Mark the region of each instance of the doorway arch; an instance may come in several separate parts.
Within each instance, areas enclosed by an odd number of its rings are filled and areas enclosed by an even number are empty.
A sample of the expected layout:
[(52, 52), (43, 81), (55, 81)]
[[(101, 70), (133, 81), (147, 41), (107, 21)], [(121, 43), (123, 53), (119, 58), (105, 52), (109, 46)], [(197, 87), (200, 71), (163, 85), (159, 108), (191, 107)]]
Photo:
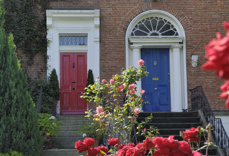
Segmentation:
[[(181, 112), (184, 110), (188, 109), (187, 90), (187, 82), (186, 59), (186, 41), (184, 28), (180, 22), (176, 17), (169, 13), (162, 10), (148, 10), (136, 16), (130, 23), (127, 29), (126, 34), (125, 40), (126, 46), (126, 67), (132, 66), (139, 67), (137, 62), (141, 57), (141, 50), (147, 48), (168, 48), (169, 52), (170, 79), (170, 90), (171, 112)], [(140, 92), (142, 85), (140, 80), (137, 84), (137, 88)], [(155, 27), (159, 25), (160, 29)], [(164, 33), (169, 31), (171, 33)]]

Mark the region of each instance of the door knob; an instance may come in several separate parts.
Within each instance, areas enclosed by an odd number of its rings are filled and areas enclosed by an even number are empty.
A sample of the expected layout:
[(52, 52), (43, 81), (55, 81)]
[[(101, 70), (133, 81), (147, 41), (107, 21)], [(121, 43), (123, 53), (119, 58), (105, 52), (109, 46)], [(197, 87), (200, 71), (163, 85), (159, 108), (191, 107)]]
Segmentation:
[(75, 88), (72, 89), (75, 90)]
[(157, 90), (157, 88), (154, 88), (154, 90)]

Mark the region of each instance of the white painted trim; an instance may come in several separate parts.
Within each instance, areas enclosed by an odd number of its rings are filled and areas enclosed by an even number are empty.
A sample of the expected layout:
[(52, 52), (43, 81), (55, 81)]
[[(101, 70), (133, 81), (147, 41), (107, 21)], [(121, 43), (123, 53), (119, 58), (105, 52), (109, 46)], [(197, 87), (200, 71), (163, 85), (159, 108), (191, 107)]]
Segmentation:
[[(46, 14), (47, 18), (46, 22), (48, 30), (47, 35), (47, 39), (49, 40), (49, 44), (47, 48), (47, 54), (49, 58), (47, 63), (48, 67), (47, 75), (49, 75), (54, 67), (56, 69), (58, 78), (60, 83), (60, 52), (87, 52), (87, 70), (92, 69), (93, 71), (94, 77), (100, 76), (100, 43), (99, 45), (100, 37), (100, 32), (99, 28), (100, 24), (100, 10), (95, 10), (46, 10)], [(87, 46), (59, 46), (59, 36), (62, 34), (86, 34), (88, 38)], [(57, 108), (60, 108), (60, 102), (58, 102)], [(57, 113), (60, 113), (60, 109), (57, 109)]]
[[(171, 87), (171, 110), (175, 112), (181, 112), (183, 108), (184, 109), (188, 109), (187, 90), (187, 83), (186, 60), (186, 45), (185, 32), (183, 27), (177, 18), (171, 14), (167, 12), (160, 10), (150, 10), (142, 13), (136, 16), (130, 23), (127, 29), (125, 40), (126, 46), (126, 67), (128, 67), (135, 64), (132, 60), (136, 60), (136, 58), (133, 58), (133, 50), (130, 48), (138, 46), (141, 48), (169, 48), (170, 54), (170, 59)], [(171, 22), (177, 30), (179, 35), (178, 37), (131, 37), (131, 33), (135, 25), (140, 21), (148, 17), (153, 17), (151, 16), (155, 16), (163, 18)], [(180, 62), (174, 62), (173, 49), (174, 46), (182, 46), (179, 51), (180, 51)], [(174, 73), (176, 69), (173, 68), (176, 66), (180, 65), (180, 75), (181, 83), (177, 84), (175, 80), (177, 76)], [(176, 99), (178, 98), (174, 97), (179, 95), (173, 93), (178, 84), (179, 86), (177, 87), (181, 87), (181, 92), (179, 96), (181, 98), (176, 101)], [(183, 105), (178, 108), (176, 104), (178, 101), (179, 105)], [(183, 42), (183, 44), (179, 43)]]
[[(58, 78), (60, 81), (60, 52), (87, 52), (87, 70), (92, 68), (94, 77), (100, 76), (100, 47), (99, 43), (100, 39), (100, 33), (99, 29), (100, 23), (100, 10), (95, 10), (46, 10), (47, 20), (46, 22), (48, 30), (47, 37), (49, 41), (49, 45), (47, 50), (48, 58), (49, 56), (48, 63), (48, 70), (47, 74), (49, 75), (52, 69), (55, 68), (57, 72)], [(62, 34), (87, 34), (88, 40), (88, 46), (59, 46), (59, 36)]]

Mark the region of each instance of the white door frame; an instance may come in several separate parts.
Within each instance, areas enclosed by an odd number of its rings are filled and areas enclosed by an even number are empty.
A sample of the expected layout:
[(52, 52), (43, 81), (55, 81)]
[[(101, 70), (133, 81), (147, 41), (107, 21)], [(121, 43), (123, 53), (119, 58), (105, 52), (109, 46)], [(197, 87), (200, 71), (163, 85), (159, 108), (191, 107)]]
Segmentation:
[[(167, 12), (160, 10), (150, 10), (140, 14), (133, 19), (129, 25), (126, 34), (125, 43), (126, 41), (126, 67), (131, 66), (139, 67), (137, 62), (141, 57), (141, 48), (169, 48), (170, 54), (170, 77), (171, 83), (170, 81), (171, 97), (171, 112), (181, 112), (185, 109), (188, 109), (187, 90), (187, 85), (186, 62), (186, 50), (185, 33), (183, 28), (181, 24), (176, 17)], [(153, 16), (160, 17), (165, 19), (172, 23), (177, 30), (179, 36), (175, 37), (131, 37), (131, 33), (135, 25), (140, 21), (148, 17), (152, 17)], [(137, 88), (140, 92), (141, 87), (141, 81), (137, 83)]]

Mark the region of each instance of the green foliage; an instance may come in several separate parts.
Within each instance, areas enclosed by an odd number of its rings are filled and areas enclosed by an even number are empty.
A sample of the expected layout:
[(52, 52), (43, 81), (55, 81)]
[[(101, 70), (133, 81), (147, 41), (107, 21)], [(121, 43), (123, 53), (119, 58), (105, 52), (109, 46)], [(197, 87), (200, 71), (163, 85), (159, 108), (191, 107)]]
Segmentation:
[(23, 156), (23, 154), (16, 151), (9, 150), (11, 151), (8, 153), (2, 154), (4, 153), (0, 153), (0, 156)]
[(88, 72), (87, 81), (87, 85), (85, 86), (92, 85), (96, 82), (94, 82), (94, 78), (93, 73), (91, 69), (89, 69)]
[(49, 83), (51, 91), (50, 89), (50, 91), (53, 98), (58, 101), (60, 98), (60, 92), (58, 78), (56, 72), (56, 71), (54, 68), (51, 72), (49, 79)]
[(28, 63), (32, 64), (33, 62), (33, 57), (38, 53), (42, 53), (45, 61), (47, 58), (46, 50), (47, 48), (47, 41), (46, 34), (47, 30), (46, 25), (46, 19), (45, 12), (48, 7), (49, 3), (49, 0), (5, 0), (4, 5), (6, 12), (5, 20), (6, 20), (4, 27), (6, 30), (7, 34), (11, 33), (13, 34), (15, 39), (15, 43), (20, 50), (29, 58)]
[(42, 133), (42, 135), (43, 145), (50, 140), (52, 136), (57, 136), (59, 131), (60, 131), (60, 128), (61, 122), (56, 119), (55, 117), (50, 114), (43, 113), (39, 113), (38, 116), (39, 116), (38, 121), (40, 129)]
[[(28, 91), (28, 86), (27, 79), (23, 72), (21, 68), (20, 63), (17, 59), (16, 51), (16, 47), (14, 43), (12, 34), (11, 33), (7, 39), (4, 29), (0, 26), (0, 90), (0, 126), (1, 124), (0, 133), (0, 153), (8, 153), (11, 149), (15, 151), (21, 152), (24, 156), (36, 156), (40, 154), (41, 141), (37, 118), (36, 113), (32, 99)], [(0, 17), (3, 17), (2, 13), (3, 13), (1, 5), (0, 6)]]
[(37, 102), (37, 100), (39, 96), (40, 87), (42, 86), (42, 100), (40, 106), (40, 112), (43, 113), (47, 113), (52, 114), (53, 103), (55, 99), (52, 95), (51, 89), (49, 84), (50, 83), (44, 80), (38, 80), (33, 82), (33, 86), (30, 90), (31, 96), (34, 102)]

